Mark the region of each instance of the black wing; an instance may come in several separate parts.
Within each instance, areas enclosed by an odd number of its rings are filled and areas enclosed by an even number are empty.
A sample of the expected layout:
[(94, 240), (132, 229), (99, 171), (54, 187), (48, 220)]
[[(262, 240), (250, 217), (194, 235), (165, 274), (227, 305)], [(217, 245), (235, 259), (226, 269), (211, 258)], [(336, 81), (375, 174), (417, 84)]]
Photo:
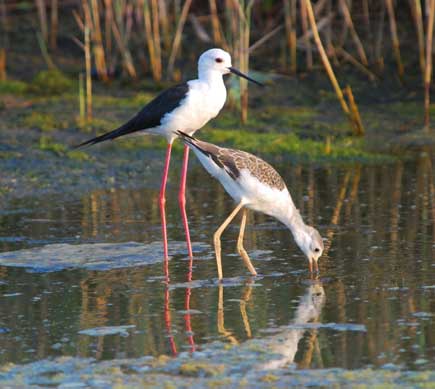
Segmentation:
[(164, 91), (149, 103), (131, 119), (126, 123), (114, 130), (84, 142), (76, 146), (76, 148), (88, 145), (93, 145), (108, 140), (112, 140), (119, 137), (139, 131), (159, 126), (161, 123), (161, 119), (168, 113), (172, 111), (179, 106), (181, 102), (186, 96), (190, 88), (186, 82), (175, 86)]

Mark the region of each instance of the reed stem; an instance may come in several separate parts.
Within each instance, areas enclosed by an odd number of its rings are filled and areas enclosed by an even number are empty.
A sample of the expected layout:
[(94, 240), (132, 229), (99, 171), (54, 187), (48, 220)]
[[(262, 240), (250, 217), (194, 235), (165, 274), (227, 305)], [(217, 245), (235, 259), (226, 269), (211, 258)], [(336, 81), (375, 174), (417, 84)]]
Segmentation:
[[(302, 30), (304, 39), (304, 43), (306, 51), (306, 58), (307, 70), (311, 70), (313, 65), (313, 58), (310, 39), (308, 36), (308, 20), (309, 16), (307, 16), (307, 2), (304, 0), (302, 0), (300, 4), (300, 13)], [(312, 28), (312, 29), (314, 33), (313, 26)]]
[(392, 0), (385, 0), (386, 7), (389, 15), (390, 27), (391, 36), (393, 45), (393, 49), (397, 64), (397, 69), (399, 78), (401, 82), (403, 82), (404, 68), (401, 59), (400, 48), (400, 44), (397, 32), (397, 28), (395, 15), (394, 8)]
[(350, 115), (350, 111), (346, 102), (344, 98), (343, 93), (339, 85), (332, 68), (321, 41), (317, 27), (312, 5), (310, 0), (302, 0), (302, 3), (304, 3), (307, 11), (308, 19), (311, 25), (311, 28), (313, 32), (314, 39), (324, 66), (328, 76), (332, 84), (338, 99), (344, 112), (349, 116)]
[(92, 118), (92, 88), (91, 65), (91, 57), (90, 36), (90, 32), (89, 27), (85, 24), (84, 38), (85, 58), (86, 80), (86, 120), (91, 122)]
[(425, 76), (425, 88), (424, 109), (425, 113), (424, 120), (424, 125), (425, 131), (429, 132), (430, 120), (430, 86), (432, 75), (432, 45), (434, 24), (435, 8), (435, 0), (429, 0), (429, 13), (427, 21), (426, 46)]
[(51, 0), (51, 21), (50, 42), (50, 46), (51, 50), (56, 50), (57, 46), (58, 24), (58, 0)]
[(167, 71), (167, 76), (173, 75), (174, 71), (175, 60), (179, 50), (181, 43), (181, 38), (185, 23), (187, 19), (189, 10), (192, 2), (192, 0), (186, 0), (184, 3), (178, 23), (173, 41), (172, 47), (168, 62)]

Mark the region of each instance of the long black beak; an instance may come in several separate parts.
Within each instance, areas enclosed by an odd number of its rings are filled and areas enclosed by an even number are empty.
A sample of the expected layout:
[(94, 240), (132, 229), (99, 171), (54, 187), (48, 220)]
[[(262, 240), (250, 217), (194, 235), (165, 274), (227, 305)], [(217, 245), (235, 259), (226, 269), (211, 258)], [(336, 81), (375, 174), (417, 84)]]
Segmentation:
[(264, 84), (261, 83), (251, 78), (233, 67), (228, 67), (228, 68), (232, 74), (233, 73), (239, 76), (240, 77), (247, 79), (247, 80), (252, 82), (260, 86), (264, 87)]

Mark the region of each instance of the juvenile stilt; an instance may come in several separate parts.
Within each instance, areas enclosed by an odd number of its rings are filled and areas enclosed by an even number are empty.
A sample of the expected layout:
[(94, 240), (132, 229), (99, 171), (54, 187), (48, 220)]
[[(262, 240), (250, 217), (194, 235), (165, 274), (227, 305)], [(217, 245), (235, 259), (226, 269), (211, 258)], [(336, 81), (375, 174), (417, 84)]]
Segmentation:
[(257, 275), (257, 273), (255, 269), (250, 260), (249, 256), (243, 246), (244, 233), (247, 221), (247, 208), (243, 209), (242, 219), (240, 227), (240, 231), (237, 243), (237, 249), (239, 254), (242, 258), (246, 266), (253, 276)]
[(216, 231), (214, 235), (214, 242), (216, 258), (218, 272), (218, 276), (219, 280), (223, 279), (222, 265), (221, 260), (221, 243), (220, 239), (223, 232), (226, 228), (231, 222), (237, 214), (242, 208), (243, 207), (243, 203), (241, 202), (232, 212), (228, 217)]
[(262, 212), (277, 219), (289, 228), (297, 244), (308, 260), (310, 273), (313, 271), (313, 261), (316, 271), (319, 271), (317, 262), (324, 249), (323, 241), (318, 231), (314, 228), (305, 224), (299, 211), (296, 207), (283, 179), (273, 167), (263, 160), (253, 155), (240, 150), (224, 148), (198, 140), (178, 130), (178, 135), (194, 152), (202, 164), (210, 174), (220, 181), (227, 192), (231, 195), (238, 205), (214, 234), (214, 242), (219, 280), (223, 279), (221, 257), (221, 235), (240, 210), (244, 208), (237, 245), (237, 249), (246, 266), (253, 275), (257, 274), (243, 245), (243, 241), (247, 218), (246, 209)]

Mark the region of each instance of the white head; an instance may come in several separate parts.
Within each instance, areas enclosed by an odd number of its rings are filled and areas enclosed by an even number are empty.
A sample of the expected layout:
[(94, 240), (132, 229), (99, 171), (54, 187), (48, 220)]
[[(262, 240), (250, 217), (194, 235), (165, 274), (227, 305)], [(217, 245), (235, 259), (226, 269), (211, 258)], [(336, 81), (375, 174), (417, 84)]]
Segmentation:
[(198, 61), (198, 70), (199, 78), (205, 80), (209, 78), (211, 74), (217, 74), (221, 76), (227, 74), (231, 72), (235, 74), (259, 85), (263, 86), (262, 84), (254, 80), (233, 67), (232, 66), (231, 57), (229, 53), (221, 49), (217, 48), (213, 48), (208, 50), (201, 54)]
[(318, 260), (322, 254), (324, 249), (323, 241), (318, 231), (314, 228), (310, 226), (304, 225), (302, 229), (294, 233), (294, 237), (297, 244), (309, 260), (310, 268), (311, 269), (313, 262), (317, 271), (318, 269)]
[(206, 50), (199, 58), (198, 63), (198, 69), (199, 73), (207, 73), (211, 71), (219, 72), (222, 75), (230, 73), (230, 67), (232, 67), (231, 57), (229, 53), (223, 50), (218, 48)]

